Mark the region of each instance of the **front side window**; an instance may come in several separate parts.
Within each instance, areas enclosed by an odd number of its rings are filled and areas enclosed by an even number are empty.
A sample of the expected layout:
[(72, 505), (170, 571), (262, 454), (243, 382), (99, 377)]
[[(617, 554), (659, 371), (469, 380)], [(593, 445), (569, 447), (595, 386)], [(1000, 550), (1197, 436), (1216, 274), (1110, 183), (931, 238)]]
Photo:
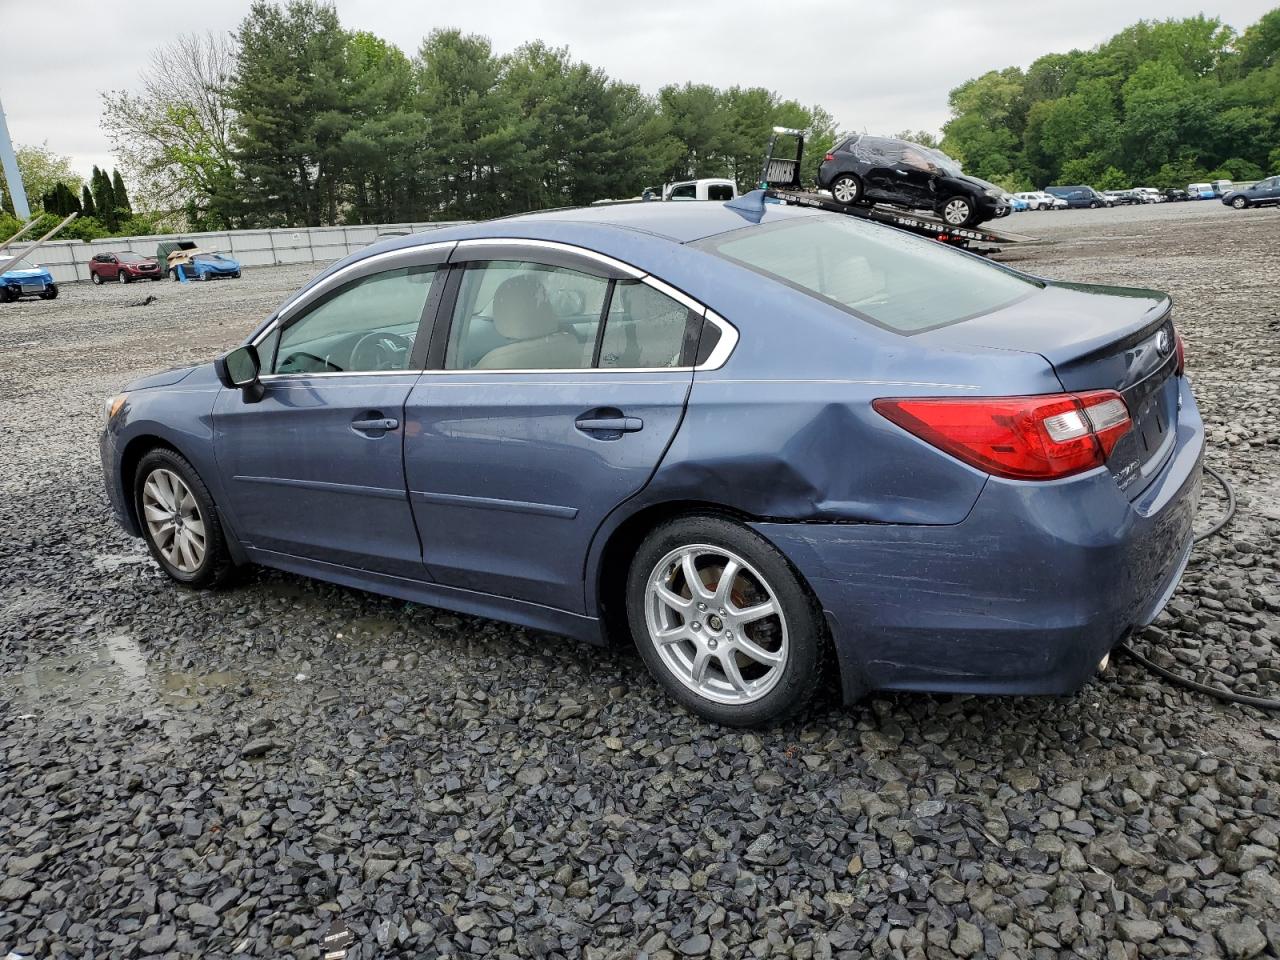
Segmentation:
[(518, 261), (492, 261), (468, 265), (460, 285), (445, 358), (445, 369), (505, 371), (536, 370), (667, 368), (690, 365), (698, 346), (696, 339), (702, 318), (647, 284), (632, 280), (612, 281), (565, 267)]
[(436, 270), (435, 266), (415, 266), (381, 272), (356, 280), (319, 302), (281, 332), (271, 372), (279, 374), (394, 371), (407, 369)]
[(766, 227), (747, 227), (698, 242), (697, 246), (894, 332), (908, 334), (936, 328), (1009, 305), (1040, 288), (1037, 282), (934, 242), (840, 215), (825, 215), (780, 222)]
[(686, 184), (673, 188), (669, 195), (671, 200), (684, 199), (692, 200), (696, 198), (696, 184)]

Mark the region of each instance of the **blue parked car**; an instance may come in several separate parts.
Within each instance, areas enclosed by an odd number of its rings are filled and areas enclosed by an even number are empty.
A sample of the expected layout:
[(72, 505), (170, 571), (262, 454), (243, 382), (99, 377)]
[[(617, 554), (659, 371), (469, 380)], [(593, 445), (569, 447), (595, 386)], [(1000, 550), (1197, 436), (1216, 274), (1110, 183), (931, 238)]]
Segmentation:
[(554, 211), (385, 240), (330, 266), (263, 321), (244, 343), (213, 362), (143, 377), (108, 401), (100, 451), (113, 512), (173, 580), (194, 588), (221, 584), (236, 565), (254, 563), (599, 643), (633, 640), (655, 678), (685, 707), (716, 722), (751, 726), (799, 710), (834, 670), (849, 701), (876, 689), (1061, 694), (1085, 685), (1120, 639), (1153, 620), (1177, 585), (1190, 551), (1204, 437), (1164, 293), (1040, 280), (946, 246), (838, 213), (735, 203), (641, 204)]
[(205, 281), (217, 279), (239, 278), (241, 274), (241, 266), (238, 261), (225, 254), (218, 252), (196, 252), (179, 264), (173, 266), (170, 270), (171, 277), (177, 280), (176, 271), (181, 268), (185, 271), (187, 279)]
[(58, 287), (50, 271), (46, 268), (26, 260), (12, 261), (0, 253), (0, 265), (7, 265), (3, 273), (0, 273), (0, 302), (13, 302), (24, 296), (36, 296), (48, 300), (55, 299), (58, 295)]

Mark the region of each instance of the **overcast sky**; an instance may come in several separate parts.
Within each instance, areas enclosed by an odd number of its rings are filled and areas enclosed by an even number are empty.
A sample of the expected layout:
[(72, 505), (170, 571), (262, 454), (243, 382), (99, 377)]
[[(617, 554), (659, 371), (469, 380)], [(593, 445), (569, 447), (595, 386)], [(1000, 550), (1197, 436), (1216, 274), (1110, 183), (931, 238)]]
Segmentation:
[[(601, 2), (597, 0), (471, 0), (461, 3), (421, 0), (338, 0), (336, 5), (345, 27), (369, 30), (412, 53), (431, 28), (452, 26), (487, 35), (500, 53), (533, 39), (570, 47), (572, 55), (652, 93), (669, 82), (699, 81), (720, 86), (761, 85), (807, 104), (820, 103), (833, 113), (841, 129), (888, 133), (910, 128), (937, 131), (947, 118), (948, 90), (989, 69), (1028, 64), (1045, 53), (1092, 47), (1138, 19), (1214, 14), (1241, 31), (1274, 5), (1278, 0), (1220, 0), (1209, 9), (1195, 0), (891, 0), (879, 3), (803, 0), (754, 4), (740, 0)], [(250, 6), (249, 0), (91, 2), (87, 0), (0, 0), (0, 30), (38, 22), (51, 42), (5, 42), (0, 57), (0, 97), (16, 144), (46, 144), (87, 173), (91, 165), (113, 166), (109, 143), (99, 127), (100, 91), (132, 87), (151, 50), (183, 31), (232, 31)], [(785, 23), (770, 17), (769, 10), (785, 10)]]

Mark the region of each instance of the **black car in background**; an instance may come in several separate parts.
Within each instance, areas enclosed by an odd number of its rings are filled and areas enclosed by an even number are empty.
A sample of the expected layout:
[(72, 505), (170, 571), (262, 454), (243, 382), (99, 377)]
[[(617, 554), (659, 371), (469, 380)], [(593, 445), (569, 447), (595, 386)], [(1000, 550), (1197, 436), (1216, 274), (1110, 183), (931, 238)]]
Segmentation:
[(844, 140), (825, 156), (818, 173), (818, 188), (830, 190), (837, 202), (848, 205), (879, 202), (912, 209), (930, 209), (951, 226), (970, 226), (1008, 214), (1011, 208), (1000, 188), (964, 174), (958, 163), (940, 151), (912, 142), (892, 138), (857, 135)]
[(1164, 191), (1166, 201), (1173, 202), (1180, 202), (1190, 200), (1189, 193), (1185, 190), (1177, 188), (1169, 188)]
[(1222, 203), (1238, 209), (1243, 209), (1250, 206), (1260, 206), (1272, 204), (1280, 204), (1280, 176), (1274, 176), (1260, 181), (1242, 189), (1229, 191), (1223, 195), (1221, 199)]
[(1090, 208), (1109, 207), (1113, 206), (1113, 200), (1088, 185), (1069, 185), (1067, 186), (1051, 186), (1045, 187), (1045, 192), (1065, 200), (1070, 208)]

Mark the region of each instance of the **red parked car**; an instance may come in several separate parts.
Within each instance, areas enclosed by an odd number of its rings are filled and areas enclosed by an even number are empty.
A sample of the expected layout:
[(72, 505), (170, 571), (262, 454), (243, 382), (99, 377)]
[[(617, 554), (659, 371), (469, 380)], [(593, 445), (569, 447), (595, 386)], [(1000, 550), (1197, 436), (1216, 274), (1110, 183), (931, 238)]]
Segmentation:
[(124, 283), (145, 279), (157, 281), (162, 279), (163, 275), (155, 258), (132, 253), (104, 253), (94, 256), (89, 263), (90, 276), (94, 285), (109, 281)]

